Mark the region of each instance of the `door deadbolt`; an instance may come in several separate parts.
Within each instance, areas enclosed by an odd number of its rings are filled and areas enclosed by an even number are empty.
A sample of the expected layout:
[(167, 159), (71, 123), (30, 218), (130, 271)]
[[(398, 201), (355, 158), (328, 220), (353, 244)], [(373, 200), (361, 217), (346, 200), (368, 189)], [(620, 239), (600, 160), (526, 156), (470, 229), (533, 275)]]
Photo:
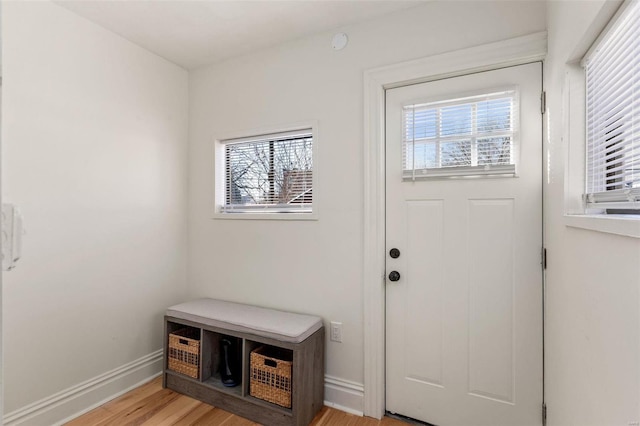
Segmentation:
[(396, 271), (391, 271), (388, 277), (390, 281), (394, 282), (399, 280), (400, 278), (400, 273)]
[(390, 257), (395, 259), (399, 257), (400, 255), (400, 251), (396, 248), (392, 248), (389, 253)]

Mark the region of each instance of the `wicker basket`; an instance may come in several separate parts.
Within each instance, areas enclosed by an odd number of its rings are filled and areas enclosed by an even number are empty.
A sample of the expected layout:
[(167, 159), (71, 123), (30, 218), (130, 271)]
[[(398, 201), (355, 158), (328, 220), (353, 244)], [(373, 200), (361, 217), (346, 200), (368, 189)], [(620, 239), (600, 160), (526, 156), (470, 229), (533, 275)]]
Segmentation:
[(199, 329), (184, 328), (169, 334), (168, 369), (188, 376), (197, 379), (199, 378), (200, 340)]
[(251, 352), (250, 361), (250, 395), (255, 397), (287, 408), (291, 408), (292, 392), (292, 352), (272, 347), (262, 346)]

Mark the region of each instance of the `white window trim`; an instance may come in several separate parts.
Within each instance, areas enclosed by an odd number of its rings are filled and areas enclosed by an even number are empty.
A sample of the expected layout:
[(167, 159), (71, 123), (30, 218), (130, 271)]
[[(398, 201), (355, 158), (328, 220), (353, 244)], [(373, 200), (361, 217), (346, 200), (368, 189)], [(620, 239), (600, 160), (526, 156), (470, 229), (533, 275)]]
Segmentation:
[(435, 80), (544, 60), (547, 50), (547, 36), (545, 31), (498, 42), (468, 48), (366, 71), (364, 75), (364, 229), (363, 255), (364, 299), (363, 305), (364, 323), (364, 415), (380, 419), (385, 414), (385, 253), (385, 214), (384, 191), (385, 163), (384, 140), (385, 90), (410, 84)]
[(576, 228), (636, 238), (640, 238), (640, 220), (632, 215), (573, 215), (567, 214), (565, 217), (565, 225), (572, 228)]
[[(566, 124), (563, 129), (563, 139), (569, 142), (565, 144), (565, 156), (566, 160), (565, 175), (564, 224), (569, 227), (635, 238), (640, 238), (640, 215), (620, 215), (606, 214), (587, 209), (583, 197), (586, 186), (586, 106), (585, 72), (580, 63), (585, 54), (596, 41), (601, 33), (621, 9), (619, 3), (606, 2), (602, 9), (587, 32), (576, 46), (572, 57), (566, 62), (562, 98), (562, 107), (563, 113), (562, 122)], [(546, 176), (549, 181), (552, 176)]]
[[(319, 192), (318, 184), (319, 180), (318, 151), (319, 142), (318, 121), (308, 121), (293, 124), (226, 133), (215, 137), (213, 143), (213, 174), (212, 179), (213, 183), (212, 219), (237, 220), (319, 220)], [(225, 141), (258, 138), (262, 135), (285, 133), (311, 129), (313, 140), (312, 150), (313, 166), (313, 202), (312, 213), (282, 212), (265, 211), (258, 213), (235, 213), (221, 212), (221, 207), (224, 203), (224, 188), (225, 162), (224, 149)]]

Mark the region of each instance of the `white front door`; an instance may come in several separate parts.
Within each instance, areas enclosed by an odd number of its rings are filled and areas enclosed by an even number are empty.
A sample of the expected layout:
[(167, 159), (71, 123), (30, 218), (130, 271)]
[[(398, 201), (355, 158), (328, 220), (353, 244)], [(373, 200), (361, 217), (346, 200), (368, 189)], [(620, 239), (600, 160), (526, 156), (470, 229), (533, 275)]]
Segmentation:
[(542, 386), (542, 275), (541, 265), (542, 231), (542, 167), (541, 62), (386, 90), (386, 235), (387, 253), (386, 320), (386, 410), (437, 425), (512, 426), (541, 424)]

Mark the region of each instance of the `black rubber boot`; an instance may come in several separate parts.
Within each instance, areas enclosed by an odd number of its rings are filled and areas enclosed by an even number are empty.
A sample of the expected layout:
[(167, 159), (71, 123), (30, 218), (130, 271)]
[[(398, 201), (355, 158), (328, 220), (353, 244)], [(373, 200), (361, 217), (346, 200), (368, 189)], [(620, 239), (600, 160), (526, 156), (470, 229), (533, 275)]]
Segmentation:
[(235, 374), (234, 375), (235, 367), (235, 351), (230, 340), (223, 338), (220, 343), (221, 345), (221, 353), (220, 372), (222, 384), (227, 387), (233, 387), (239, 384)]

